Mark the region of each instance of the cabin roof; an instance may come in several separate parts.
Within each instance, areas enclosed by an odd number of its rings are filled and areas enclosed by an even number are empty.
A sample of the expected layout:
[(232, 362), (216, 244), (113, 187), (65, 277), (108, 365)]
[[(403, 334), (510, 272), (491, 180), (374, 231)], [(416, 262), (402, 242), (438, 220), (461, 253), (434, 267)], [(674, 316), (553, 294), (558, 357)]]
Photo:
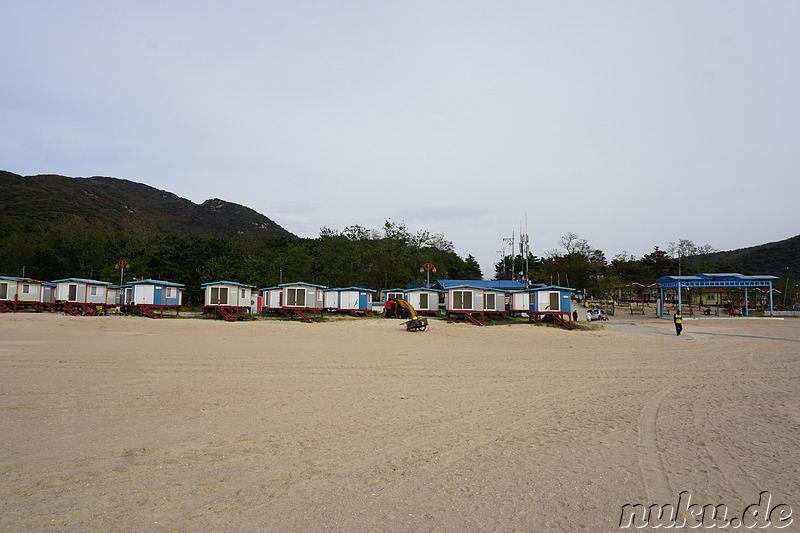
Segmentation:
[(298, 281), (299, 282), (295, 282), (280, 284), (279, 287), (286, 287), (295, 285), (299, 285), (308, 286), (326, 289), (328, 287), (321, 285), (304, 282)]
[(236, 282), (226, 281), (217, 281), (201, 284), (201, 287), (204, 287), (212, 285), (228, 285), (245, 287), (250, 288), (255, 288), (254, 285), (245, 284)]
[(560, 290), (574, 292), (576, 289), (565, 287), (558, 286), (554, 286), (550, 285), (552, 286), (547, 286), (539, 287), (531, 289), (531, 291), (556, 290)]
[(127, 285), (147, 284), (158, 285), (183, 288), (186, 286), (185, 285), (173, 282), (158, 280), (147, 279), (145, 280), (141, 280), (127, 283)]
[(359, 287), (351, 286), (352, 287), (334, 288), (326, 288), (326, 290), (333, 291), (351, 291), (372, 292), (377, 292), (374, 290), (363, 287)]
[(676, 287), (680, 284), (686, 286), (700, 287), (723, 286), (765, 286), (770, 284), (774, 280), (780, 279), (776, 276), (768, 275), (745, 275), (737, 273), (702, 273), (684, 276), (663, 276), (656, 281), (656, 284), (661, 287)]
[(526, 289), (525, 284), (514, 280), (446, 280), (439, 280), (433, 284), (435, 288), (440, 288), (444, 290), (455, 287), (464, 286), (470, 286), (478, 288), (509, 291), (514, 290), (521, 290)]
[(66, 279), (54, 280), (53, 283), (68, 282), (76, 282), (89, 284), (110, 286), (113, 283), (96, 280), (77, 278), (64, 278)]

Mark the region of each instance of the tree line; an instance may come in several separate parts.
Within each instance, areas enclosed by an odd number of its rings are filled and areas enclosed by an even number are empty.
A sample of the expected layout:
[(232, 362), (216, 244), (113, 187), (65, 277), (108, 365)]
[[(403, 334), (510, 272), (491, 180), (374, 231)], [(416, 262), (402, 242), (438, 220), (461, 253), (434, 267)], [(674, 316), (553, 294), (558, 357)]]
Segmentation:
[[(568, 232), (561, 237), (558, 248), (548, 250), (543, 257), (530, 255), (526, 258), (520, 254), (506, 256), (495, 264), (496, 278), (501, 279), (516, 279), (523, 277), (534, 283), (556, 284), (574, 288), (586, 293), (587, 297), (602, 299), (611, 296), (615, 285), (632, 283), (653, 284), (659, 277), (670, 275), (687, 275), (699, 272), (727, 272), (742, 271), (740, 267), (716, 259), (714, 253), (718, 251), (710, 245), (698, 245), (688, 239), (679, 239), (669, 244), (664, 251), (655, 245), (653, 251), (638, 258), (624, 251), (609, 261), (602, 251), (591, 246), (586, 239), (580, 238), (576, 233)], [(756, 274), (745, 269), (744, 274)], [(519, 267), (527, 264), (527, 271)]]
[(376, 290), (406, 286), (410, 283), (423, 284), (426, 274), (419, 269), (427, 262), (436, 265), (438, 277), (456, 279), (483, 279), (479, 263), (470, 255), (463, 259), (456, 254), (452, 243), (441, 234), (434, 234), (424, 230), (413, 233), (404, 224), (387, 220), (380, 229), (371, 229), (356, 225), (339, 230), (322, 228), (317, 238), (237, 236), (219, 237), (163, 234), (147, 224), (122, 226), (88, 221), (84, 218), (66, 216), (51, 226), (11, 232), (0, 243), (0, 274), (50, 280), (72, 277), (96, 279), (118, 283), (121, 275), (115, 266), (120, 259), (129, 262), (124, 274), (126, 283), (135, 279), (160, 279), (185, 284), (190, 299), (196, 299), (202, 283), (225, 280), (255, 285), (259, 288), (277, 285), (282, 282), (302, 281), (335, 287), (361, 286)]

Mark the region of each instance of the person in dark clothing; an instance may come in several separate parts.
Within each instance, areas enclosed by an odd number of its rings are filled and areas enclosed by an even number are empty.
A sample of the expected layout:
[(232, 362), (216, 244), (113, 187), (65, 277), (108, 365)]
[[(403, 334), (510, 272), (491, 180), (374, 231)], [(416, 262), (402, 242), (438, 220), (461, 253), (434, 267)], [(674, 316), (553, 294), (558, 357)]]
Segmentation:
[(673, 317), (674, 322), (677, 336), (680, 336), (682, 331), (682, 316), (680, 312), (676, 311)]
[(573, 310), (573, 314), (572, 312), (573, 317), (573, 321), (577, 322), (578, 318), (578, 314), (577, 310)]

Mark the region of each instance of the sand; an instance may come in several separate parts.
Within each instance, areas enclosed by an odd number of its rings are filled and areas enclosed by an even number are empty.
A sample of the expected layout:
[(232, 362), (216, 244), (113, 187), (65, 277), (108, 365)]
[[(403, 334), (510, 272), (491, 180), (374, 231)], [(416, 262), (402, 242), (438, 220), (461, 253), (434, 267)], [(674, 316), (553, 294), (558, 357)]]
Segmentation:
[(307, 532), (617, 531), (623, 504), (677, 504), (680, 491), (690, 491), (693, 504), (725, 504), (734, 515), (759, 500), (761, 490), (795, 510), (795, 523), (782, 531), (800, 530), (800, 324), (799, 320), (688, 319), (682, 337), (676, 337), (670, 320), (617, 316), (596, 331), (569, 331), (525, 324), (483, 327), (434, 320), (426, 332), (408, 333), (394, 320), (348, 319), (312, 324), (273, 320), (233, 323), (195, 319), (152, 319), (128, 317), (79, 317), (19, 313), (0, 316), (0, 531), (242, 531)]

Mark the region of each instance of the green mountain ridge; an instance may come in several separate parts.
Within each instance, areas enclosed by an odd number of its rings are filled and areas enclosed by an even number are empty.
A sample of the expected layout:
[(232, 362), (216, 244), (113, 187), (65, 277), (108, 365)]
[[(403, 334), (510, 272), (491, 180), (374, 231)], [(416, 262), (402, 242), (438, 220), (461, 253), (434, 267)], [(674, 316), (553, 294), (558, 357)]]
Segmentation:
[(216, 198), (197, 204), (167, 191), (124, 179), (104, 177), (74, 178), (56, 175), (23, 176), (0, 170), (0, 184), (4, 193), (0, 197), (0, 226), (15, 230), (33, 229), (71, 217), (126, 227), (148, 226), (157, 233), (180, 235), (205, 235), (217, 237), (233, 237), (239, 235), (248, 235), (266, 237), (296, 237), (267, 217), (248, 207)]

